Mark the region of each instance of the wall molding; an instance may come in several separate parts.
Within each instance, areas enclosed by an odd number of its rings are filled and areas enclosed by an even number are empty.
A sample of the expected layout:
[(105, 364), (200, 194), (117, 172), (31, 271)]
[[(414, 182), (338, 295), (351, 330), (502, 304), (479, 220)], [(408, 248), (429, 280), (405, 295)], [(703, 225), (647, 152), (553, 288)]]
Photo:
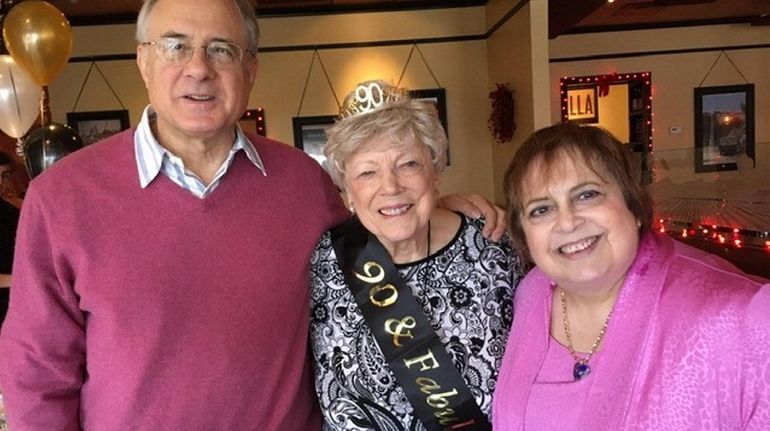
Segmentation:
[(706, 52), (762, 49), (766, 49), (770, 48), (770, 44), (754, 44), (752, 45), (743, 45), (721, 46), (664, 50), (614, 53), (571, 57), (553, 58), (549, 59), (549, 63), (559, 63), (583, 61), (638, 57), (668, 55), (673, 55)]
[[(401, 46), (459, 42), (485, 40), (489, 38), (511, 18), (530, 2), (530, 0), (521, 0), (515, 5), (484, 33), (458, 36), (437, 37), (431, 38), (401, 39), (363, 42), (338, 43), (311, 45), (312, 44), (259, 47), (259, 53), (273, 53), (339, 49), (356, 49), (389, 46)], [(70, 57), (69, 63), (73, 63), (136, 60), (136, 53), (118, 54)]]

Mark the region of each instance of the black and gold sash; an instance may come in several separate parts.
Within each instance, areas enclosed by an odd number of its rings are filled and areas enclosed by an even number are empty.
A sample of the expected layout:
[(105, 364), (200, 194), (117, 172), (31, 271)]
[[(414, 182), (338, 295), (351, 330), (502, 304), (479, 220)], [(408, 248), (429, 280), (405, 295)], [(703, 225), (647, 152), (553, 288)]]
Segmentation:
[(356, 217), (334, 228), (331, 232), (332, 244), (349, 287), (399, 384), (404, 391), (417, 416), (429, 431), (449, 430), (472, 431), (491, 430), (491, 425), (480, 409), (462, 377), (431, 326), (423, 311), (393, 263), (388, 253), (376, 237), (367, 231)]

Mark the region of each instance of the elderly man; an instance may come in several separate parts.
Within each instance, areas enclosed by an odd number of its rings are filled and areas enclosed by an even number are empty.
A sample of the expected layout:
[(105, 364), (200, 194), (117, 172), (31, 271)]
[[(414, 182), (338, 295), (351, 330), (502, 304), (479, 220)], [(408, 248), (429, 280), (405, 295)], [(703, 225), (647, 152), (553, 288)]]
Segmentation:
[(67, 156), (34, 181), (26, 196), (18, 238), (10, 312), (0, 340), (0, 384), (4, 391), (12, 430), (311, 430), (320, 428), (320, 416), (312, 391), (307, 348), (308, 322), (308, 264), (315, 242), (323, 231), (349, 216), (328, 176), (313, 160), (290, 147), (240, 131), (235, 123), (244, 111), (256, 75), (258, 30), (254, 11), (247, 0), (146, 0), (137, 22), (137, 63), (151, 100), (136, 130), (127, 131)]

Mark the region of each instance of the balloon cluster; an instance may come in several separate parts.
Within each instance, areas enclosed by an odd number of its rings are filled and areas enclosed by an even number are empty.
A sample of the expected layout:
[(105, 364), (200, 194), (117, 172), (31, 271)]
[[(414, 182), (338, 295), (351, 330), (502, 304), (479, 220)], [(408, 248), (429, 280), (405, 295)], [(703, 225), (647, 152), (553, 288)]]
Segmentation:
[(83, 146), (82, 141), (74, 130), (65, 125), (51, 122), (47, 87), (60, 73), (67, 63), (71, 54), (73, 37), (70, 25), (66, 18), (56, 7), (42, 0), (27, 0), (14, 5), (12, 1), (2, 0), (2, 10), (10, 5), (10, 9), (3, 19), (2, 32), (4, 42), (10, 56), (0, 55), (0, 129), (8, 135), (18, 139), (25, 135), (36, 120), (39, 108), (41, 126), (30, 132), (21, 146), (28, 172), (33, 178), (58, 159)]

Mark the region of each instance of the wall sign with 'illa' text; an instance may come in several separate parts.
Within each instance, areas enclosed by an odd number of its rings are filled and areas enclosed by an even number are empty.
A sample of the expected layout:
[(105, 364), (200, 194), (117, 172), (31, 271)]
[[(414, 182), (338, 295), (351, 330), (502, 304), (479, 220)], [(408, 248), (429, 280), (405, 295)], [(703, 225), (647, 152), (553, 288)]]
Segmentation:
[(585, 123), (597, 123), (599, 119), (597, 93), (597, 87), (594, 85), (583, 87), (573, 87), (567, 89), (567, 120)]

